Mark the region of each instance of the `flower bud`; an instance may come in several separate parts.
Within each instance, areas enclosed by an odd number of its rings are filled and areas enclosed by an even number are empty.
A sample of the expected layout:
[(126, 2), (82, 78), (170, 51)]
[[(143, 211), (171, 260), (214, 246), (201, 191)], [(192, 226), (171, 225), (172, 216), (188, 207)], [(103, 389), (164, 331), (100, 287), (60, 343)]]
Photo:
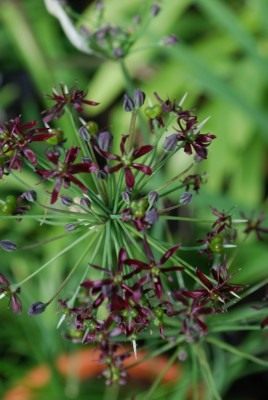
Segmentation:
[(118, 48), (113, 49), (113, 56), (117, 59), (123, 58), (125, 54), (122, 48), (118, 47)]
[(128, 192), (124, 191), (121, 195), (124, 202), (128, 204), (130, 203), (130, 197)]
[(18, 296), (14, 293), (13, 293), (10, 298), (10, 305), (12, 309), (13, 312), (16, 313), (21, 313), (22, 309), (22, 305), (20, 300)]
[(99, 134), (97, 138), (97, 142), (100, 149), (104, 151), (108, 151), (112, 142), (112, 137), (109, 131), (104, 131), (100, 133)]
[(166, 137), (163, 146), (164, 150), (169, 152), (170, 151), (174, 150), (176, 146), (177, 142), (177, 134), (174, 133)]
[(86, 142), (89, 142), (90, 140), (90, 136), (88, 130), (86, 126), (83, 126), (79, 128), (79, 134), (82, 140)]
[(186, 192), (182, 193), (179, 199), (179, 204), (184, 205), (186, 205), (190, 203), (192, 199), (192, 194), (189, 192)]
[(73, 203), (72, 199), (66, 196), (60, 196), (61, 201), (63, 205), (68, 207), (72, 205)]
[(163, 45), (168, 46), (172, 46), (178, 43), (179, 41), (176, 35), (172, 34), (170, 35), (165, 37), (162, 41)]
[(138, 89), (136, 89), (134, 93), (134, 103), (136, 108), (140, 108), (144, 103), (145, 101), (145, 97), (146, 97), (144, 92)]
[(157, 201), (159, 197), (159, 194), (155, 191), (151, 191), (150, 193), (149, 191), (148, 198), (149, 206), (152, 207)]
[(77, 224), (74, 223), (70, 223), (65, 225), (65, 229), (67, 232), (71, 232), (75, 230), (76, 228), (77, 230)]
[(30, 307), (28, 311), (28, 314), (32, 316), (35, 315), (37, 315), (43, 313), (48, 305), (47, 303), (44, 303), (40, 301), (39, 302), (33, 303)]
[(82, 197), (80, 200), (80, 204), (82, 207), (89, 208), (91, 207), (91, 201), (86, 197)]
[(156, 17), (159, 13), (161, 10), (160, 6), (157, 4), (153, 4), (151, 7), (151, 15), (154, 17)]
[(35, 202), (37, 199), (37, 193), (33, 190), (29, 190), (31, 191), (27, 191), (21, 194), (23, 195), (19, 196), (23, 199), (28, 201), (29, 202)]
[(4, 250), (8, 252), (11, 252), (16, 250), (17, 248), (16, 244), (13, 242), (9, 240), (1, 240), (0, 243), (0, 247)]
[(133, 99), (129, 96), (126, 94), (124, 96), (123, 103), (123, 107), (126, 112), (131, 112), (135, 109), (135, 105)]
[(146, 223), (147, 222), (150, 225), (152, 225), (157, 222), (158, 218), (158, 214), (156, 209), (154, 208), (152, 208), (152, 209), (146, 212), (145, 215), (144, 219)]

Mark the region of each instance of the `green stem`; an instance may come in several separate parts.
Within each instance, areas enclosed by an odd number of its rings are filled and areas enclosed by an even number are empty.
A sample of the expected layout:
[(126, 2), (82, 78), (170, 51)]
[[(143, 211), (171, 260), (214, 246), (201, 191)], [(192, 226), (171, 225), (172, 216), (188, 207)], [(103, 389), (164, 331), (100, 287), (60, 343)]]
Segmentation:
[[(86, 256), (92, 244), (93, 243), (89, 243), (85, 250), (78, 259), (74, 266), (66, 277), (60, 285), (57, 291), (56, 292), (50, 299), (47, 303), (48, 306), (59, 294), (62, 290), (67, 284), (80, 265), (80, 264)], [(90, 233), (92, 233), (91, 231)]]
[(214, 397), (212, 397), (216, 400), (221, 400), (221, 397), (217, 389), (215, 381), (208, 362), (207, 359), (204, 349), (202, 348), (200, 344), (196, 345), (194, 345), (194, 350), (196, 354), (199, 361), (200, 367), (205, 379), (206, 379), (208, 388), (212, 393)]
[(12, 286), (12, 290), (15, 290), (20, 287), (25, 283), (31, 279), (38, 274), (49, 265), (61, 256), (67, 252), (79, 243), (88, 237), (91, 232), (92, 231), (87, 231), (84, 235), (80, 237), (69, 245), (70, 246), (65, 247), (63, 250), (53, 257), (40, 267), (31, 274), (29, 275), (24, 279), (20, 282)]
[(148, 400), (152, 398), (153, 397), (151, 397), (161, 382), (164, 376), (169, 369), (176, 360), (180, 348), (178, 347), (168, 361), (165, 366), (158, 375), (157, 378), (152, 385), (147, 393), (143, 398), (143, 400)]

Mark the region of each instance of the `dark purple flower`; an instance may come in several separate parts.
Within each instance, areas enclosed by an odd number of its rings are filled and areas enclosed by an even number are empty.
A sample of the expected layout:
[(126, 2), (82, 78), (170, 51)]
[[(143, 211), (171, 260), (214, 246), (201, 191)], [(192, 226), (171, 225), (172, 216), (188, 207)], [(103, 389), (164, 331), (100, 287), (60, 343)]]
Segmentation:
[(181, 271), (184, 269), (180, 266), (162, 267), (174, 254), (178, 249), (180, 245), (176, 245), (167, 250), (160, 259), (159, 261), (156, 261), (153, 254), (146, 237), (145, 236), (143, 243), (146, 256), (149, 262), (147, 263), (139, 260), (133, 259), (128, 259), (124, 262), (128, 265), (134, 268), (134, 271), (129, 274), (129, 276), (133, 276), (140, 273), (142, 271), (146, 271), (149, 275), (153, 283), (154, 289), (156, 296), (160, 299), (163, 294), (163, 286), (161, 280), (161, 275), (164, 274), (175, 271)]
[(37, 162), (36, 154), (34, 152), (29, 146), (31, 143), (36, 142), (44, 141), (54, 136), (52, 135), (47, 128), (36, 128), (37, 122), (33, 121), (22, 124), (21, 117), (17, 117), (5, 123), (0, 125), (0, 179), (4, 173), (14, 169), (14, 170), (21, 169), (23, 159), (25, 159), (32, 164), (35, 165)]
[(55, 185), (51, 197), (51, 205), (57, 201), (62, 186), (67, 187), (72, 183), (79, 187), (82, 191), (87, 192), (87, 187), (78, 179), (74, 175), (78, 173), (89, 173), (98, 171), (97, 165), (90, 161), (75, 164), (74, 162), (77, 157), (79, 150), (80, 149), (76, 147), (72, 147), (67, 151), (63, 163), (60, 159), (60, 153), (56, 151), (50, 151), (46, 154), (48, 159), (56, 168), (48, 170), (37, 169), (37, 173), (44, 179), (48, 180), (51, 179), (55, 179)]
[(213, 223), (212, 227), (216, 234), (218, 234), (225, 230), (226, 229), (230, 229), (232, 226), (232, 219), (231, 215), (229, 215), (223, 212), (221, 212), (215, 208), (211, 207), (212, 212), (217, 218), (215, 222)]
[(199, 174), (191, 174), (185, 177), (182, 183), (185, 187), (186, 191), (188, 191), (191, 189), (195, 191), (197, 193), (199, 192), (201, 185), (204, 181), (203, 176)]
[(125, 145), (129, 135), (124, 135), (121, 140), (120, 147), (121, 152), (121, 156), (113, 154), (107, 151), (104, 151), (98, 147), (96, 147), (96, 151), (98, 151), (105, 159), (110, 160), (118, 161), (118, 164), (112, 167), (107, 167), (107, 172), (112, 173), (116, 172), (121, 169), (124, 170), (126, 186), (130, 189), (132, 189), (135, 183), (135, 178), (133, 174), (132, 169), (138, 170), (147, 175), (152, 175), (152, 170), (149, 166), (142, 164), (136, 163), (135, 160), (150, 152), (153, 148), (153, 146), (149, 145), (142, 146), (138, 148), (133, 151), (127, 152)]
[(254, 232), (258, 240), (263, 240), (263, 239), (262, 235), (268, 233), (268, 227), (263, 227), (262, 224), (265, 218), (265, 216), (264, 214), (260, 214), (257, 218), (250, 218), (246, 217), (244, 213), (241, 213), (242, 217), (246, 219), (247, 219), (246, 228), (245, 226), (244, 232), (245, 234), (249, 234), (252, 232)]
[(0, 274), (0, 295), (1, 297), (5, 295), (7, 295), (9, 299), (9, 303), (10, 307), (14, 313), (20, 313), (22, 310), (22, 305), (20, 300), (18, 296), (19, 291), (21, 290), (19, 288), (15, 290), (15, 291), (10, 288), (11, 285), (8, 279), (1, 273)]
[(196, 274), (198, 278), (203, 285), (203, 287), (191, 291), (187, 290), (183, 290), (183, 295), (190, 298), (194, 299), (200, 302), (208, 301), (215, 302), (219, 305), (220, 303), (224, 306), (225, 302), (234, 296), (237, 296), (236, 293), (242, 290), (243, 286), (242, 285), (234, 284), (229, 283), (230, 277), (228, 273), (226, 263), (224, 262), (221, 264), (216, 266), (211, 269), (211, 273), (215, 281), (210, 280), (200, 269), (196, 269)]
[(43, 121), (46, 123), (52, 122), (51, 121), (59, 118), (63, 114), (65, 105), (71, 105), (77, 112), (82, 113), (84, 110), (84, 105), (97, 106), (99, 103), (92, 100), (86, 100), (87, 93), (82, 90), (77, 89), (74, 87), (69, 89), (64, 85), (60, 85), (59, 90), (54, 89), (52, 95), (49, 96), (55, 104), (49, 109), (42, 112), (43, 116)]

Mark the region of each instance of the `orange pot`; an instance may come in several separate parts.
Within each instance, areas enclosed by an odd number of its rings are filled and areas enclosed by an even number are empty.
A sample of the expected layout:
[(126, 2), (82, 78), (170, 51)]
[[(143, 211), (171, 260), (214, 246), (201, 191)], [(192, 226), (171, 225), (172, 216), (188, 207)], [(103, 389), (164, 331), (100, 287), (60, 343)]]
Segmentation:
[[(99, 354), (98, 350), (90, 349), (86, 349), (77, 351), (70, 355), (64, 354), (59, 356), (56, 361), (56, 366), (59, 372), (64, 376), (68, 376), (70, 371), (78, 377), (81, 381), (98, 376), (102, 372), (103, 366), (98, 362)], [(51, 378), (52, 372), (47, 365), (41, 365), (30, 370), (18, 383), (14, 388), (12, 388), (4, 395), (3, 400), (33, 400), (35, 391), (44, 387), (48, 384)], [(144, 351), (138, 351), (136, 360), (134, 354), (125, 361), (126, 367), (129, 367), (128, 372), (131, 379), (146, 382), (152, 382), (167, 365), (168, 359), (164, 356), (158, 356), (152, 359), (145, 359), (147, 353)], [(181, 376), (181, 368), (178, 364), (174, 364), (167, 369), (163, 377), (162, 382), (167, 383), (177, 382)]]

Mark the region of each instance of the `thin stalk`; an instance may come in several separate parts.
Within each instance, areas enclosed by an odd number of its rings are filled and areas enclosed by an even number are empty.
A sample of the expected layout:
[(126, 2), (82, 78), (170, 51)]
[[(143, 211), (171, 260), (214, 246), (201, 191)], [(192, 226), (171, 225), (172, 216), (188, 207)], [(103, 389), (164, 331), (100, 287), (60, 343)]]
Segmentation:
[(214, 337), (207, 337), (205, 342), (211, 343), (209, 344), (215, 345), (237, 356), (237, 357), (246, 359), (259, 365), (267, 368), (268, 366), (268, 361), (264, 360), (261, 359), (250, 354), (244, 352), (235, 347), (232, 346)]
[[(60, 285), (56, 292), (55, 293), (50, 299), (47, 303), (48, 306), (59, 294), (62, 290), (67, 284), (80, 265), (81, 263), (88, 253), (89, 250), (92, 244), (90, 242), (89, 244), (85, 250), (78, 259), (74, 266)], [(90, 233), (92, 233), (91, 231)]]
[[(69, 301), (68, 300), (68, 305), (69, 307), (73, 307), (75, 300), (79, 292), (80, 288), (80, 283), (83, 282), (86, 277), (88, 273), (88, 268), (87, 266), (81, 278), (80, 279), (79, 284), (73, 295)], [(92, 253), (89, 263), (92, 263), (94, 260), (99, 251), (102, 242), (104, 237), (104, 231), (103, 231), (99, 238), (99, 239)], [(91, 241), (91, 245), (93, 246), (94, 242), (94, 238), (92, 243)]]
[(113, 214), (117, 212), (118, 203), (120, 198), (122, 183), (124, 178), (124, 174), (122, 170), (121, 169), (118, 180), (118, 184), (115, 198), (113, 210)]
[(216, 384), (214, 380), (213, 375), (210, 368), (204, 349), (202, 348), (200, 344), (194, 346), (194, 350), (196, 353), (200, 366), (202, 372), (207, 383), (208, 389), (212, 392), (214, 400), (221, 400), (221, 397), (217, 389)]
[(151, 397), (161, 382), (165, 374), (176, 360), (177, 356), (178, 356), (179, 348), (177, 348), (174, 353), (165, 366), (158, 375), (157, 378), (152, 385), (147, 393), (143, 398), (143, 400), (148, 400), (152, 398), (153, 397)]
[(80, 237), (76, 240), (66, 247), (56, 255), (53, 257), (40, 267), (31, 274), (29, 275), (24, 279), (20, 282), (14, 285), (12, 285), (12, 289), (15, 290), (20, 287), (25, 283), (31, 279), (38, 274), (49, 265), (61, 256), (70, 250), (79, 243), (88, 237), (91, 232), (92, 231), (87, 231), (84, 235)]
[(19, 250), (27, 250), (35, 248), (41, 246), (45, 245), (54, 241), (58, 240), (62, 238), (64, 238), (74, 233), (78, 233), (82, 230), (75, 230), (73, 231), (59, 235), (53, 237), (45, 240), (33, 243), (29, 245), (24, 246), (19, 248)]

